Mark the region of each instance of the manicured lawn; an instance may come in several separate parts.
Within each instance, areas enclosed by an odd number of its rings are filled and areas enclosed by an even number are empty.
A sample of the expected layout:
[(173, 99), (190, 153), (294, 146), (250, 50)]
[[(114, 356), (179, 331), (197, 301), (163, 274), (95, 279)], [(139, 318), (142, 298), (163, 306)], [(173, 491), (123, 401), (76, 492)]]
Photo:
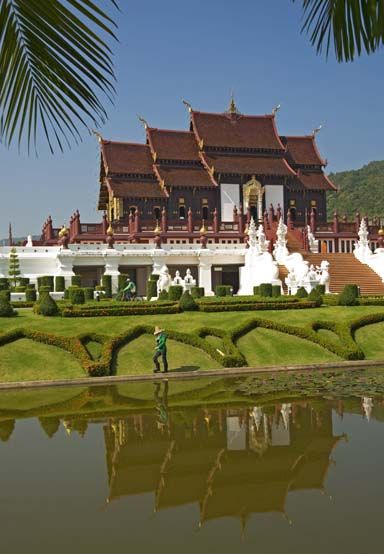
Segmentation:
[[(347, 322), (374, 313), (384, 313), (384, 307), (379, 306), (333, 307), (329, 306), (317, 309), (273, 311), (255, 311), (212, 313), (197, 313), (193, 312), (169, 315), (83, 318), (46, 318), (33, 314), (31, 310), (21, 310), (16, 318), (0, 318), (0, 333), (20, 328), (67, 336), (75, 336), (86, 333), (96, 333), (112, 337), (121, 334), (138, 325), (160, 325), (166, 329), (192, 333), (202, 327), (208, 326), (229, 331), (254, 317), (300, 326), (308, 326), (312, 321)], [(0, 381), (84, 377), (85, 372), (70, 354), (58, 348), (23, 339), (0, 348)], [(275, 331), (259, 328), (238, 340), (238, 346), (250, 366), (299, 364), (337, 360), (335, 355), (311, 342)], [(153, 336), (142, 336), (121, 349), (117, 356), (115, 370), (118, 375), (147, 373), (151, 371), (154, 340)], [(218, 368), (218, 362), (213, 360), (203, 351), (181, 343), (169, 340), (169, 368), (174, 371)], [(368, 358), (384, 359), (384, 323), (364, 327), (356, 333), (356, 341)], [(86, 347), (96, 360), (101, 350), (99, 343), (91, 342)], [(330, 341), (339, 341), (335, 333), (320, 329), (319, 334)], [(222, 349), (222, 340), (215, 337), (206, 337), (207, 341), (217, 348)]]

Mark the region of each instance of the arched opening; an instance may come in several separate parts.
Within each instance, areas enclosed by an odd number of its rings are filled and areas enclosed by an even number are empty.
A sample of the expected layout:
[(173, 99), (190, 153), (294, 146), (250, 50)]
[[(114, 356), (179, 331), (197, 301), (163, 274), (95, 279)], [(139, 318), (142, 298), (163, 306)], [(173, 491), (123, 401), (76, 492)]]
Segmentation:
[(206, 221), (208, 219), (209, 213), (208, 206), (203, 206), (202, 209), (202, 219), (204, 219)]
[(252, 217), (254, 221), (257, 222), (258, 220), (257, 206), (255, 205), (251, 205), (250, 207), (251, 219)]
[(129, 209), (129, 213), (133, 215), (134, 217), (136, 210), (136, 206), (130, 206)]
[(155, 218), (156, 221), (160, 221), (161, 211), (160, 207), (155, 207), (153, 211)]
[(186, 217), (186, 209), (184, 205), (180, 205), (179, 208), (179, 218), (181, 219), (185, 219)]
[(290, 209), (290, 213), (291, 221), (296, 221), (297, 215), (297, 211), (295, 207), (291, 207)]

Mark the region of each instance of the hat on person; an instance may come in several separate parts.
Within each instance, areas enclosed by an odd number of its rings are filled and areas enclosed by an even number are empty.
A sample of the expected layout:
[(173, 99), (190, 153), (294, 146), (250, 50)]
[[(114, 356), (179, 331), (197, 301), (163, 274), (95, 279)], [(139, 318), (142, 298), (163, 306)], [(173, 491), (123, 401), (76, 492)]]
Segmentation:
[(163, 329), (159, 328), (161, 327), (156, 326), (155, 328), (154, 335), (157, 335), (161, 333), (162, 331), (163, 333)]

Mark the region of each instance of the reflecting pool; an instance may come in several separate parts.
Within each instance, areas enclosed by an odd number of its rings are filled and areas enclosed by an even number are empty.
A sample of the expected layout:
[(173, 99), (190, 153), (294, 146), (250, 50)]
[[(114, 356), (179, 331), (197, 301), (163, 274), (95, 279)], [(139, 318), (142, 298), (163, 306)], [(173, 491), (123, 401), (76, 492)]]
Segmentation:
[(384, 492), (384, 403), (380, 398), (366, 397), (321, 398), (309, 397), (270, 399), (242, 393), (245, 389), (240, 381), (207, 381), (170, 382), (75, 389), (71, 388), (0, 393), (0, 490), (1, 552), (5, 554), (22, 553), (164, 553), (282, 553), (360, 553), (381, 548)]

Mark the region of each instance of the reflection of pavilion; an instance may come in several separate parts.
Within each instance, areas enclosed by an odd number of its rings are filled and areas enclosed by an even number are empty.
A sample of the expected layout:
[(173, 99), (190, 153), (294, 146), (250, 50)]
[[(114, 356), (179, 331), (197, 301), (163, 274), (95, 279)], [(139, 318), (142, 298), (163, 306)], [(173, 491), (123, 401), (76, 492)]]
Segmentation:
[(250, 409), (199, 411), (188, 418), (189, 412), (172, 412), (169, 430), (158, 429), (156, 415), (147, 414), (109, 422), (105, 427), (105, 434), (110, 491), (109, 500), (128, 495), (138, 494), (154, 491), (154, 511), (166, 508), (193, 503), (199, 503), (201, 523), (208, 520), (228, 516), (238, 517), (243, 521), (252, 513), (279, 512), (284, 513), (287, 492), (311, 489), (322, 489), (330, 462), (330, 455), (339, 438), (333, 436), (331, 409), (330, 405), (321, 413), (313, 411), (310, 406), (297, 404), (284, 410), (284, 405), (262, 412), (260, 408)]

